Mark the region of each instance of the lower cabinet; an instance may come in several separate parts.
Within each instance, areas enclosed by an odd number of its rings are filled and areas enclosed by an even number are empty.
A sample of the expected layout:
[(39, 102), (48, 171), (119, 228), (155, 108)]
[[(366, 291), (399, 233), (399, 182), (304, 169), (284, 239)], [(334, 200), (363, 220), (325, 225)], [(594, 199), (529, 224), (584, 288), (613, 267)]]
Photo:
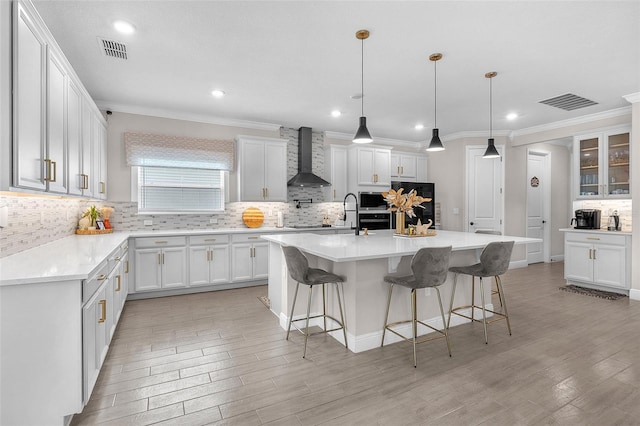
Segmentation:
[(165, 238), (136, 238), (135, 243), (135, 291), (144, 291), (187, 287), (187, 250), (185, 237), (167, 237)]
[(630, 286), (630, 235), (622, 234), (610, 234), (600, 231), (594, 232), (565, 232), (565, 278), (569, 284), (628, 290)]
[(232, 235), (232, 281), (245, 281), (261, 279), (268, 279), (268, 242), (259, 242), (259, 235)]
[(195, 236), (189, 237), (190, 242), (189, 253), (189, 286), (197, 286), (228, 283), (230, 280), (230, 272), (229, 239), (228, 235), (208, 235), (206, 236)]

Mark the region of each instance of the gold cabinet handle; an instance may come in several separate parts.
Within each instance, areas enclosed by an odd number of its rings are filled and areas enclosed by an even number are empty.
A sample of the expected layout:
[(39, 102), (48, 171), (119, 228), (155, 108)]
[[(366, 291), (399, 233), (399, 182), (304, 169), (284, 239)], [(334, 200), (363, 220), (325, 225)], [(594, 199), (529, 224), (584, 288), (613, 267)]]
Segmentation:
[(127, 259), (125, 262), (125, 273), (128, 274), (129, 272), (129, 262)]
[(53, 182), (56, 182), (57, 178), (57, 164), (55, 161), (51, 161), (50, 163), (53, 167), (53, 178), (49, 181)]
[(117, 281), (117, 286), (115, 290), (119, 292), (121, 289), (121, 277), (118, 273), (118, 275), (116, 275)]
[(80, 189), (84, 190), (88, 189), (88, 175), (84, 174), (79, 175), (82, 177), (82, 183)]
[(121, 257), (119, 256), (117, 256), (113, 259), (116, 261), (120, 261), (121, 259)]
[(47, 159), (44, 159), (45, 164), (46, 162), (45, 176), (44, 180), (46, 181), (50, 181), (51, 179), (51, 160)]
[(214, 259), (214, 253), (211, 249), (209, 252), (210, 256), (210, 261), (213, 261)]
[(99, 303), (101, 306), (101, 316), (98, 320), (98, 323), (104, 323), (106, 319), (106, 300), (100, 300)]
[(593, 260), (596, 260), (596, 251), (598, 250), (594, 249), (593, 250)]
[(591, 261), (592, 257), (592, 249), (589, 249), (589, 258)]
[(103, 194), (106, 192), (106, 186), (105, 182), (100, 182), (100, 193)]
[(269, 188), (265, 188), (265, 191), (266, 195), (265, 199), (268, 199), (269, 198), (268, 189)]
[(97, 279), (99, 281), (104, 281), (107, 277), (106, 275), (102, 274), (98, 276)]
[(600, 238), (596, 237), (588, 237), (585, 239), (592, 240), (598, 240), (599, 242)]
[(169, 241), (157, 240), (159, 241), (155, 241), (155, 244), (167, 244), (168, 242)]
[(165, 264), (165, 255), (166, 254), (162, 253), (162, 264)]
[(161, 258), (161, 254), (159, 252), (158, 255), (158, 264), (161, 264), (162, 262)]
[(401, 168), (401, 174), (404, 174), (404, 169), (402, 165)]
[(213, 242), (217, 240), (216, 238), (208, 238), (210, 239), (206, 239), (203, 241), (208, 242)]
[(260, 237), (256, 236), (249, 236), (248, 239), (257, 239)]
[(336, 196), (336, 191), (334, 188), (333, 193), (333, 197), (335, 200)]

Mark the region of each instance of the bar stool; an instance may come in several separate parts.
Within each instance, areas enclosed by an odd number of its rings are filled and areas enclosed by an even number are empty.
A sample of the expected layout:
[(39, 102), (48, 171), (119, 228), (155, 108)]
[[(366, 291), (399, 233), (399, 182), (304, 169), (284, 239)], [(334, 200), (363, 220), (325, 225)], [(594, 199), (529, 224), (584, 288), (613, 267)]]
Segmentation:
[[(501, 235), (503, 234), (499, 231), (491, 230), (484, 230), (480, 229), (475, 231), (475, 233), (484, 234), (497, 235)], [(491, 292), (492, 295), (497, 294), (499, 298), (500, 305), (501, 307), (503, 306), (501, 293), (500, 294), (500, 289), (496, 286), (495, 290), (492, 289)]]
[[(386, 311), (385, 322), (382, 333), (381, 347), (383, 347), (386, 329), (407, 341), (413, 343), (413, 350), (414, 368), (417, 367), (416, 344), (444, 337), (446, 341), (449, 355), (451, 357), (451, 351), (441, 298), (439, 286), (446, 282), (452, 246), (446, 247), (422, 248), (413, 256), (411, 263), (412, 275), (391, 274), (384, 277), (384, 281), (390, 284)], [(433, 327), (417, 319), (416, 289), (434, 287), (437, 293), (443, 326), (442, 330)], [(411, 290), (412, 319), (388, 324), (389, 311), (394, 284), (412, 289)], [(418, 323), (442, 334), (438, 336), (426, 338), (418, 341), (417, 328)], [(409, 338), (392, 329), (394, 325), (412, 322), (412, 337)]]
[[(485, 342), (488, 345), (487, 326), (488, 323), (504, 319), (506, 320), (509, 333), (511, 336), (511, 330), (507, 307), (501, 282), (500, 275), (504, 274), (508, 269), (510, 259), (514, 243), (514, 241), (508, 241), (504, 242), (491, 242), (484, 249), (480, 257), (480, 263), (468, 266), (449, 267), (449, 271), (454, 273), (454, 282), (451, 297), (447, 327), (449, 328), (452, 313), (471, 320), (483, 323)], [(458, 307), (454, 309), (453, 304), (457, 283), (457, 278), (458, 274), (472, 275), (472, 298), (471, 305)], [(485, 304), (483, 281), (483, 277), (493, 277), (494, 277), (501, 301), (504, 313), (496, 312), (492, 310), (486, 309)], [(481, 302), (482, 306), (475, 306), (475, 277), (479, 277), (480, 283)], [(474, 312), (476, 308), (481, 309), (483, 316), (482, 321), (475, 319)], [(497, 316), (493, 320), (487, 321), (486, 316), (486, 310)], [(471, 317), (456, 311), (471, 308)]]
[[(303, 358), (306, 356), (307, 342), (309, 336), (317, 334), (326, 333), (342, 329), (346, 348), (348, 348), (343, 310), (340, 296), (339, 283), (344, 282), (343, 278), (339, 276), (321, 269), (309, 268), (308, 260), (298, 248), (290, 246), (282, 246), (282, 248), (290, 277), (297, 282), (287, 331), (286, 340), (289, 339), (290, 330), (292, 325), (305, 336)], [(326, 313), (325, 284), (333, 283), (336, 289), (341, 319), (341, 322)], [(293, 320), (293, 316), (299, 287), (300, 284), (308, 285), (309, 287), (306, 317), (295, 320)], [(310, 316), (313, 285), (322, 285), (323, 305), (323, 313), (319, 315)], [(309, 320), (322, 317), (325, 325), (322, 331), (311, 333), (309, 331)], [(332, 329), (327, 329), (327, 317), (340, 325)], [(304, 331), (296, 326), (296, 321), (306, 321)]]

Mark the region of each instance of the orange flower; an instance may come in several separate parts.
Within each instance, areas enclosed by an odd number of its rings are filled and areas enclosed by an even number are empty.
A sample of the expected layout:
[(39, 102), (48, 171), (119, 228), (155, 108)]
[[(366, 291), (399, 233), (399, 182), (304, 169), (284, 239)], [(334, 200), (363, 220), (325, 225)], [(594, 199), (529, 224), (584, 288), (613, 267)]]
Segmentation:
[(387, 192), (382, 192), (383, 197), (389, 206), (388, 210), (394, 212), (398, 211), (406, 213), (410, 217), (415, 217), (414, 207), (425, 208), (421, 204), (424, 202), (429, 202), (433, 199), (418, 196), (415, 190), (411, 190), (408, 194), (403, 194), (404, 189), (399, 187), (398, 191), (391, 189)]

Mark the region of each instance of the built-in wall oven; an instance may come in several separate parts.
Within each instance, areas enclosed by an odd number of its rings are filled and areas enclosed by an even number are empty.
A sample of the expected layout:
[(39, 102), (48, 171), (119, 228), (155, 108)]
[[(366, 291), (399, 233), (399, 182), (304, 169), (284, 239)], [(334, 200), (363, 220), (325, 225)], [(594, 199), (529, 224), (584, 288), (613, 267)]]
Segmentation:
[(359, 224), (361, 230), (365, 228), (370, 230), (391, 229), (391, 215), (389, 211), (382, 210), (375, 212), (371, 211), (363, 212), (359, 213)]

